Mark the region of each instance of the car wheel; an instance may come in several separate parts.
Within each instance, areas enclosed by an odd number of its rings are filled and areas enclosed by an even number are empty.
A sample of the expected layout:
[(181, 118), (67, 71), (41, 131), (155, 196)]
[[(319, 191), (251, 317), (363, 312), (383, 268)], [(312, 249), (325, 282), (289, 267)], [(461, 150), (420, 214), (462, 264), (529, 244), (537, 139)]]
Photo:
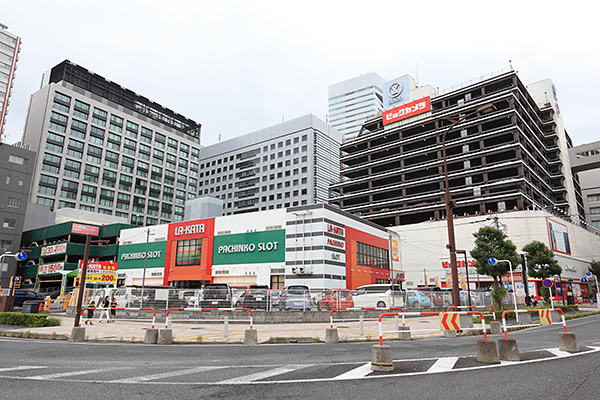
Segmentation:
[(413, 304), (413, 308), (420, 308), (421, 306), (422, 305), (418, 302), (414, 302)]
[(450, 302), (449, 301), (445, 301), (444, 304), (445, 307), (449, 307), (450, 306)]
[(382, 301), (379, 301), (376, 306), (378, 308), (386, 308), (386, 304)]

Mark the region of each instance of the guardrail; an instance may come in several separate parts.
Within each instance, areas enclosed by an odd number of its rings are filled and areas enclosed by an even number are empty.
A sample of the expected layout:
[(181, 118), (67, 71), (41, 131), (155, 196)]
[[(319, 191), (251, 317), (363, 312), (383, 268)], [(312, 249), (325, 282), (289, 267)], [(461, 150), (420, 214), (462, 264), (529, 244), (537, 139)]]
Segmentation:
[[(384, 313), (380, 315), (378, 320), (379, 334), (379, 345), (382, 346), (383, 344), (383, 333), (399, 333), (402, 332), (398, 330), (390, 331), (383, 331), (382, 322), (382, 318), (388, 316), (414, 316), (439, 315), (445, 313), (435, 312), (404, 312), (400, 313)], [(485, 325), (485, 320), (482, 313), (479, 311), (460, 311), (451, 314), (468, 315), (479, 315), (482, 321), (480, 328), (460, 328), (460, 330), (476, 330), (482, 329), (484, 338), (484, 340), (487, 340), (487, 335)], [(412, 332), (431, 331), (440, 331), (441, 329), (425, 329), (415, 330)]]
[[(131, 308), (119, 307), (115, 308), (107, 307), (109, 308), (95, 307), (86, 307), (81, 310), (79, 323), (78, 327), (81, 327), (81, 322), (84, 318), (84, 311), (91, 309), (95, 311), (97, 310), (101, 311), (106, 310), (124, 310), (147, 311), (152, 311), (153, 315), (152, 320), (151, 318), (152, 323), (151, 328), (154, 329), (156, 320), (156, 311), (152, 308), (145, 307), (143, 308)], [(119, 318), (118, 321), (150, 321), (150, 319), (138, 318)]]
[[(563, 310), (559, 308), (553, 310), (551, 309), (537, 309), (515, 310), (505, 310), (502, 314), (502, 321), (505, 339), (508, 339), (508, 329), (505, 318), (506, 314), (513, 313), (527, 313), (538, 312), (540, 317), (540, 323), (534, 324), (528, 324), (518, 325), (518, 327), (538, 326), (543, 325), (556, 325), (561, 323), (553, 323), (551, 319), (551, 312), (554, 311), (560, 312), (562, 321), (563, 328), (565, 333), (567, 333), (566, 323)], [(545, 320), (548, 323), (544, 323)]]
[[(494, 309), (494, 307), (490, 305), (478, 306), (473, 305), (469, 306), (457, 306), (451, 305), (453, 306), (449, 306), (447, 310), (449, 313), (451, 310), (452, 309), (460, 309), (458, 310), (465, 308), (469, 309), (476, 308), (491, 308), (492, 312), (493, 320), (496, 321), (495, 307)], [(487, 315), (489, 314), (484, 314)]]
[(165, 329), (170, 329), (173, 322), (222, 322), (224, 323), (224, 337), (228, 337), (228, 326), (229, 322), (243, 322), (248, 321), (251, 329), (253, 329), (253, 313), (251, 309), (245, 308), (206, 308), (192, 309), (195, 311), (247, 311), (249, 314), (249, 319), (230, 319), (226, 316), (221, 319), (183, 319), (177, 320), (170, 317), (170, 313), (173, 311), (184, 311), (188, 309), (182, 308), (170, 308), (166, 314)]
[[(345, 318), (335, 319), (333, 317), (333, 313), (336, 311), (354, 311), (377, 310), (398, 310), (404, 312), (402, 308), (398, 307), (384, 308), (378, 308), (365, 307), (361, 308), (335, 308), (331, 309), (330, 314), (330, 328), (334, 329), (333, 328), (334, 321), (341, 322), (359, 322), (359, 329), (361, 336), (364, 331), (364, 321), (376, 321), (378, 318), (369, 318), (365, 319), (362, 315), (357, 319), (343, 319)], [(405, 325), (405, 320), (403, 316), (402, 321), (404, 327)]]

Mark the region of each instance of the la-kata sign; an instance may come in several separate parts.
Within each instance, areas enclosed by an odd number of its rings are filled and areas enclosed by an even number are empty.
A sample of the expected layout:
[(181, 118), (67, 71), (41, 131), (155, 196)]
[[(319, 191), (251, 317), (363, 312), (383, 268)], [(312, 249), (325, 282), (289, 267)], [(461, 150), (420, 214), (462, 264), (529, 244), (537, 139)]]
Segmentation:
[[(86, 273), (86, 282), (94, 282), (112, 284), (116, 284), (118, 269), (118, 263), (112, 262), (92, 261), (88, 261)], [(78, 276), (81, 276), (81, 273), (83, 264), (83, 260), (79, 260), (79, 267)]]

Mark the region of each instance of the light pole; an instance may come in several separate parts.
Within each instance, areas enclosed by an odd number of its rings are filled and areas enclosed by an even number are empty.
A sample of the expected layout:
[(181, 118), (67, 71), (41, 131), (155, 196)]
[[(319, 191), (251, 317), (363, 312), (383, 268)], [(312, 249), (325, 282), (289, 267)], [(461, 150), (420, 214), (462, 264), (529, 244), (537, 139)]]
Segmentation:
[(490, 258), (487, 262), (491, 265), (494, 265), (499, 262), (508, 262), (510, 271), (512, 287), (513, 298), (515, 309), (515, 314), (517, 323), (519, 322), (519, 318), (517, 310), (518, 309), (517, 305), (516, 294), (516, 288), (515, 286), (513, 273), (512, 264), (510, 260), (499, 260), (494, 258)]
[(143, 308), (144, 300), (145, 279), (146, 273), (147, 262), (148, 254), (148, 249), (149, 237), (150, 235), (154, 235), (155, 233), (150, 231), (150, 230), (149, 226), (146, 230), (147, 235), (146, 242), (146, 246), (144, 256), (144, 260), (143, 277), (142, 282), (141, 299), (141, 303), (140, 308)]
[(458, 275), (456, 255), (455, 237), (453, 221), (453, 213), (452, 209), (454, 206), (450, 193), (446, 152), (446, 136), (455, 126), (470, 116), (474, 115), (489, 109), (495, 108), (494, 104), (488, 104), (478, 108), (476, 111), (465, 115), (456, 120), (448, 120), (453, 123), (444, 133), (442, 137), (442, 144), (445, 186), (445, 206), (447, 223), (448, 237), (448, 243), (447, 248), (449, 248), (452, 280), (452, 294), (453, 304), (456, 306), (460, 306), (460, 297), (458, 285)]

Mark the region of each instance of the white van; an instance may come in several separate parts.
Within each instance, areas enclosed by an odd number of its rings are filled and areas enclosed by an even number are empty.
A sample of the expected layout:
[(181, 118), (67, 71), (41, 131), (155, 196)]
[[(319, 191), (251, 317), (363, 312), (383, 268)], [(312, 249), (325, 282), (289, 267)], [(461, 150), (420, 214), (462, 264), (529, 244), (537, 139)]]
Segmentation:
[(363, 285), (352, 291), (352, 300), (353, 298), (355, 308), (379, 308), (404, 307), (405, 292), (402, 291), (399, 285), (383, 284), (372, 284), (368, 285)]
[[(101, 288), (96, 290), (92, 296), (92, 300), (96, 301), (96, 306), (98, 308), (107, 295), (111, 301), (115, 297), (115, 299), (119, 308), (132, 308), (139, 307), (141, 302), (141, 289), (132, 287), (123, 287), (119, 288), (110, 287), (106, 288)], [(149, 296), (148, 289), (144, 295), (145, 300), (148, 300)]]

